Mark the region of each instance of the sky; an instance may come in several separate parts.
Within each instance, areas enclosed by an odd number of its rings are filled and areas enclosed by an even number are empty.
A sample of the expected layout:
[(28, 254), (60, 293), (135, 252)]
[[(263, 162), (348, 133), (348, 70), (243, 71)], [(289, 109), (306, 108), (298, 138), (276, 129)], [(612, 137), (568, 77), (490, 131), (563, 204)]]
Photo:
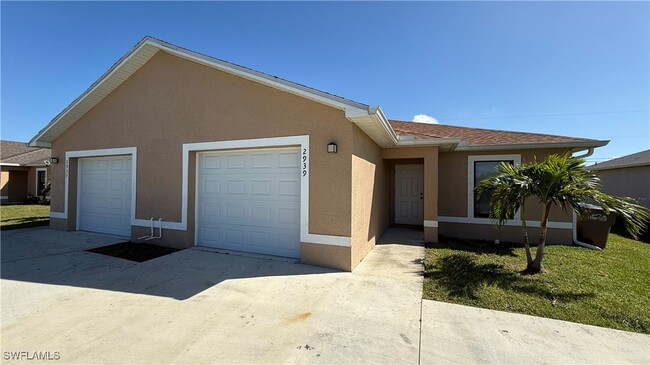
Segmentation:
[(612, 141), (608, 146), (597, 149), (589, 162), (603, 161), (650, 148), (650, 2), (453, 2), (401, 3), (337, 2), (333, 3), (113, 2), (0, 2), (1, 139), (28, 141), (147, 34), (192, 50), (371, 105), (379, 105), (390, 119), (564, 135)]

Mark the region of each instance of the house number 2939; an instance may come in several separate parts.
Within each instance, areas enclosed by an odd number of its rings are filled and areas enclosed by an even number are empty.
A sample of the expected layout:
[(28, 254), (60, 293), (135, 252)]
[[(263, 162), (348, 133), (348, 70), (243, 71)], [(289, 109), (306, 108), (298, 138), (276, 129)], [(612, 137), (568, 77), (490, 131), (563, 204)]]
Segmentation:
[(302, 158), (301, 156), (302, 161), (302, 177), (306, 177), (307, 175), (307, 166), (308, 162), (307, 149), (302, 148)]

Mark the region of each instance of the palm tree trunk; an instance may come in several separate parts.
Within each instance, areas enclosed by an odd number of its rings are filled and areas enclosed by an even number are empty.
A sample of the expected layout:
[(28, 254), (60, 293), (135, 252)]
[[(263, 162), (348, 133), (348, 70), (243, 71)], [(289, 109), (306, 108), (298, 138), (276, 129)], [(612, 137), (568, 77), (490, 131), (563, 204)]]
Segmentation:
[(545, 206), (540, 227), (541, 229), (539, 241), (536, 253), (535, 258), (529, 271), (532, 273), (540, 273), (543, 269), (542, 262), (543, 260), (545, 244), (547, 231), (547, 227), (551, 205), (550, 201)]
[(527, 260), (527, 267), (530, 267), (533, 262), (533, 260), (530, 247), (528, 234), (527, 231), (526, 214), (525, 205), (525, 201), (522, 201), (521, 206), (521, 216), (523, 235), (523, 243), (524, 243)]

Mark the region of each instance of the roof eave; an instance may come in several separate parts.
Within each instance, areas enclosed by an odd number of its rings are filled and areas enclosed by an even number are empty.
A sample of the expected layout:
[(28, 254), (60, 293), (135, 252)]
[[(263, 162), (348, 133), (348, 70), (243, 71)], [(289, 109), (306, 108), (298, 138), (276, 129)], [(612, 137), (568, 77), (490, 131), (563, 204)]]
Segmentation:
[(45, 142), (32, 139), (28, 144), (31, 147), (50, 148), (52, 147), (52, 143), (50, 142)]
[(395, 148), (418, 147), (439, 147), (442, 152), (446, 152), (454, 150), (462, 141), (460, 138), (431, 138), (429, 139), (410, 139), (406, 140), (402, 139), (398, 141), (396, 145), (388, 148)]
[(366, 110), (360, 109), (345, 109), (346, 116), (350, 121), (354, 123), (376, 143), (381, 147), (392, 147), (398, 144), (398, 136), (390, 125), (386, 117), (380, 107), (374, 106), (375, 107), (370, 107)]
[(455, 148), (455, 151), (481, 151), (504, 150), (531, 149), (558, 148), (571, 148), (575, 152), (576, 152), (590, 148), (596, 148), (604, 146), (608, 144), (609, 140), (591, 140), (589, 141), (556, 142), (520, 143), (522, 144), (507, 144), (489, 145), (459, 146)]

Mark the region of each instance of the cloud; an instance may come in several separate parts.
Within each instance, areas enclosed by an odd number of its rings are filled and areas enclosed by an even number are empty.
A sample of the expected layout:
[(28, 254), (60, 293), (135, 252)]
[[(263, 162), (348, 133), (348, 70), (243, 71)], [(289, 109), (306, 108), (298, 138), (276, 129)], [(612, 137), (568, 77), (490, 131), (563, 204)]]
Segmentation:
[(424, 114), (419, 114), (414, 116), (412, 121), (414, 122), (430, 124), (439, 124), (439, 122), (434, 118), (428, 115)]

